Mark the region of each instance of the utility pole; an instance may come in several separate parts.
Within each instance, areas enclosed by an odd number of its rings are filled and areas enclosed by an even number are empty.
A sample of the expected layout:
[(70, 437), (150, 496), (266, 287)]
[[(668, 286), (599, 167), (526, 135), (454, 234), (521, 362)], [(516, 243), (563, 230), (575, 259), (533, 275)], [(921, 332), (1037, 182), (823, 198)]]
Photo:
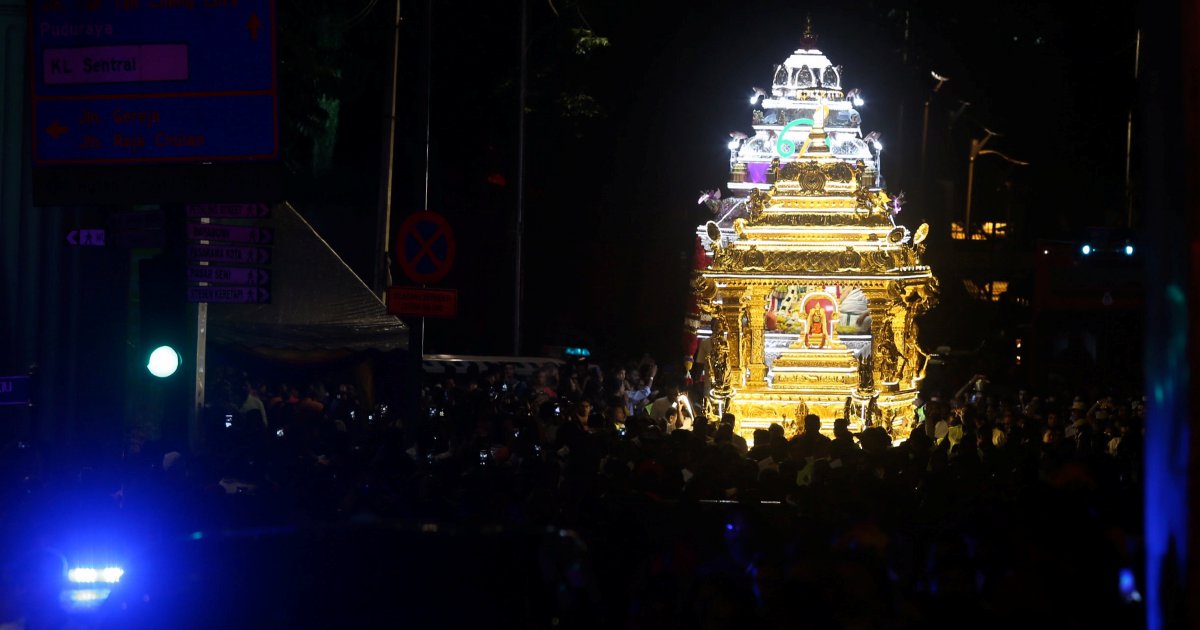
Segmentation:
[[(1128, 113), (1126, 143), (1125, 168), (1125, 182), (1126, 228), (1133, 229), (1133, 209), (1132, 160), (1132, 135), (1134, 108), (1131, 103)], [(1141, 43), (1141, 29), (1137, 29), (1135, 38), (1134, 57), (1133, 78), (1136, 86), (1139, 74)]]
[(527, 80), (527, 39), (528, 23), (527, 8), (528, 0), (521, 0), (519, 79), (519, 87), (518, 106), (519, 110), (518, 125), (517, 188), (516, 216), (514, 297), (513, 340), (512, 355), (520, 357), (521, 337), (522, 268), (524, 187), (526, 102)]
[(396, 130), (396, 117), (398, 78), (400, 15), (400, 0), (395, 0), (390, 17), (393, 24), (390, 78), (385, 96), (384, 117), (384, 133), (381, 150), (379, 187), (377, 205), (375, 271), (372, 286), (374, 293), (382, 299), (388, 283), (390, 228), (390, 217), (392, 208), (394, 159)]

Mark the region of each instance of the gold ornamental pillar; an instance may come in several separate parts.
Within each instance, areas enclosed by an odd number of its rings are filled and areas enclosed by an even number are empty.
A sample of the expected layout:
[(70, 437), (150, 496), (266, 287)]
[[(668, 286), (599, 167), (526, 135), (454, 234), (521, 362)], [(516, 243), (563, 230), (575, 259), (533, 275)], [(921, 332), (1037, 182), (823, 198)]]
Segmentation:
[(886, 295), (870, 292), (867, 301), (872, 323), (871, 328), (872, 343), (871, 352), (871, 370), (876, 390), (882, 390), (889, 361), (894, 361), (894, 358), (887, 356), (888, 350), (884, 348), (885, 344), (892, 343), (890, 339), (885, 339), (889, 321), (889, 308), (891, 301)]
[(765, 317), (766, 301), (771, 289), (768, 285), (752, 284), (747, 292), (748, 302), (748, 332), (750, 351), (748, 368), (749, 372), (747, 384), (752, 388), (761, 387), (765, 385), (767, 370), (765, 362)]
[(890, 311), (895, 343), (900, 355), (901, 367), (899, 371), (900, 388), (911, 388), (914, 384), (916, 362), (913, 361), (911, 344), (916, 342), (908, 338), (909, 329), (909, 313), (902, 303), (893, 302)]
[(721, 303), (717, 310), (716, 317), (720, 319), (726, 332), (729, 344), (728, 363), (729, 384), (733, 387), (741, 388), (744, 384), (745, 378), (744, 372), (746, 359), (743, 355), (743, 348), (748, 348), (746, 341), (743, 337), (746, 333), (742, 324), (742, 315), (744, 291), (739, 287), (727, 287), (721, 293)]

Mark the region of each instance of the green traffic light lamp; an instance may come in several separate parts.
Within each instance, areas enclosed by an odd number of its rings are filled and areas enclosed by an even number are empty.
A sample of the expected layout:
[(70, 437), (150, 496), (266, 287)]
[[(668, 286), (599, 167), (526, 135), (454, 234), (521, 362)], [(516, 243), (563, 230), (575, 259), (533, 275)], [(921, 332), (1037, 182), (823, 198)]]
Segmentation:
[(163, 345), (156, 348), (151, 352), (146, 366), (149, 372), (156, 377), (161, 378), (166, 378), (172, 375), (178, 370), (182, 363), (180, 355), (173, 347)]

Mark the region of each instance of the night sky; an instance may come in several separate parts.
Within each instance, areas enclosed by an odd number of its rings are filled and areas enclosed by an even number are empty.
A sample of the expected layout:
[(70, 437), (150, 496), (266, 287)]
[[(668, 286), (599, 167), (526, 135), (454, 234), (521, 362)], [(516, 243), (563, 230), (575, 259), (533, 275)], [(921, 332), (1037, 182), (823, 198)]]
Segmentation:
[[(806, 14), (812, 18), (822, 52), (845, 69), (844, 85), (864, 93), (863, 132), (879, 130), (885, 146), (883, 172), (891, 193), (904, 191), (909, 204), (899, 219), (911, 228), (929, 220), (934, 250), (945, 240), (949, 221), (963, 214), (969, 139), (984, 137), (984, 127), (1002, 133), (987, 146), (1032, 164), (1022, 169), (987, 155), (976, 164), (976, 219), (1013, 217), (1014, 247), (1031, 249), (1037, 239), (1081, 240), (1088, 227), (1124, 227), (1125, 121), (1133, 100), (1134, 8), (1088, 13), (1051, 3), (974, 2), (809, 4), (794, 2), (531, 2), (526, 137), (523, 354), (539, 354), (544, 345), (586, 345), (607, 358), (637, 357), (645, 350), (672, 361), (678, 352), (695, 226), (710, 217), (695, 198), (727, 181), (728, 131), (750, 131), (750, 87), (768, 87), (773, 67), (798, 47)], [(425, 52), (432, 49), (429, 208), (447, 216), (459, 235), (455, 269), (439, 286), (459, 289), (460, 317), (429, 322), (425, 352), (504, 354), (511, 353), (516, 189), (518, 49), (520, 20), (519, 3), (433, 4), (432, 46), (426, 46), (426, 3), (414, 1), (403, 6), (400, 109), (393, 226), (425, 205)], [(344, 27), (334, 60), (346, 69), (329, 89), (344, 96), (332, 169), (320, 175), (305, 171), (305, 139), (292, 144), (291, 198), (357, 271), (369, 279), (388, 26), (378, 5), (369, 17)], [(288, 66), (287, 34), (282, 36), (283, 89), (300, 108), (313, 86), (302, 62)], [(923, 105), (935, 84), (931, 69), (952, 79), (930, 101), (927, 178), (919, 178)], [(577, 55), (582, 28), (608, 42)], [(394, 284), (409, 283), (396, 268)]]

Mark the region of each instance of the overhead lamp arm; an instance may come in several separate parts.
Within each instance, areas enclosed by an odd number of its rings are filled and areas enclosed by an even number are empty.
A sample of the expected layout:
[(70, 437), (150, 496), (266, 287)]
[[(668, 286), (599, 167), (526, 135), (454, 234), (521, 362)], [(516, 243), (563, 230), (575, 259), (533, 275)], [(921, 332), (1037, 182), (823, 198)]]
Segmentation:
[(978, 154), (982, 155), (987, 154), (994, 154), (1013, 164), (1021, 166), (1029, 166), (1031, 162), (1014, 159), (999, 151), (993, 150), (979, 150)]

